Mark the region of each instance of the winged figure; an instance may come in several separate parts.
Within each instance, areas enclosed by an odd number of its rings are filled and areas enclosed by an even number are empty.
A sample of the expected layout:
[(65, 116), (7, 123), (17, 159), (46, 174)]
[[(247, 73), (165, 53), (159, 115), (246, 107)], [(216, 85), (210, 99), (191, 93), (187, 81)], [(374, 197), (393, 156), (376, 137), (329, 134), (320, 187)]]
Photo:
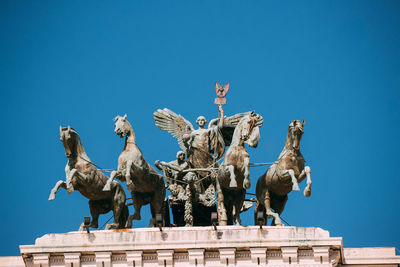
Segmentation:
[[(251, 113), (252, 112), (239, 113), (229, 117), (225, 117), (222, 124), (219, 118), (211, 120), (207, 128), (205, 128), (207, 121), (204, 116), (199, 116), (196, 121), (199, 129), (194, 129), (193, 125), (187, 120), (183, 116), (179, 115), (168, 109), (164, 108), (163, 110), (159, 109), (153, 113), (154, 117), (155, 123), (160, 129), (167, 131), (178, 140), (179, 147), (187, 154), (188, 163), (189, 162), (191, 168), (207, 168), (215, 166), (215, 162), (223, 156), (226, 146), (230, 145), (235, 127), (239, 122), (241, 118)], [(257, 124), (262, 125), (263, 119), (260, 115)]]

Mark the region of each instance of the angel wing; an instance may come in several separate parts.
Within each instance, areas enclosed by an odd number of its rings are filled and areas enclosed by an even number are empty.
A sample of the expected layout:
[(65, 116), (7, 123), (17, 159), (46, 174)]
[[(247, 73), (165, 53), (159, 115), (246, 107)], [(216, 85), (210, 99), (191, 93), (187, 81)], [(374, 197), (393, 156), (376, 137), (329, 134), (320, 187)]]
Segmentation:
[[(228, 125), (235, 126), (236, 126), (243, 117), (246, 116), (250, 115), (250, 114), (255, 112), (253, 111), (248, 111), (250, 112), (238, 113), (229, 117), (225, 117), (224, 120), (224, 126)], [(256, 114), (258, 118), (257, 117), (257, 121), (256, 126), (262, 127), (264, 120), (262, 116), (258, 114)], [(219, 119), (220, 118), (216, 118), (211, 120), (208, 126), (208, 128), (210, 128), (218, 125)]]
[(187, 133), (188, 134), (194, 130), (193, 125), (182, 116), (177, 114), (170, 110), (166, 108), (162, 109), (164, 110), (159, 109), (153, 113), (155, 123), (159, 128), (168, 132), (178, 140), (179, 147), (186, 152), (186, 148), (183, 141), (183, 135)]
[[(224, 118), (224, 124), (237, 125), (242, 118), (251, 114), (255, 112), (253, 111), (247, 111), (249, 112), (239, 113), (229, 117)], [(256, 114), (257, 118), (256, 126), (261, 127), (263, 124), (264, 120), (262, 116), (258, 114)]]
[[(226, 146), (229, 146), (231, 143), (234, 131), (236, 126), (243, 117), (251, 114), (255, 112), (253, 111), (248, 111), (250, 112), (238, 113), (229, 117), (225, 117), (224, 119), (224, 123), (222, 129), (220, 129)], [(207, 128), (211, 128), (217, 126), (219, 122), (219, 118), (216, 118), (211, 120)], [(264, 120), (262, 116), (258, 114), (256, 114), (257, 118), (256, 126), (261, 127), (263, 124)]]

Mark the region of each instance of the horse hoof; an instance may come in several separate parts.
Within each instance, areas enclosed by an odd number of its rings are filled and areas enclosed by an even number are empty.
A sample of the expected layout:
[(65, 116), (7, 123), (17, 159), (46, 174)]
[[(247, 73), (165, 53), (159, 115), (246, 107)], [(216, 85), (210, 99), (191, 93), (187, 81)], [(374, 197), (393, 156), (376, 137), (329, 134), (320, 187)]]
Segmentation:
[(294, 191), (300, 191), (300, 189), (298, 185), (299, 184), (293, 184), (292, 189)]
[(118, 225), (114, 223), (110, 224), (107, 224), (105, 228), (105, 230), (116, 229), (118, 229)]
[(110, 191), (111, 189), (110, 183), (105, 183), (107, 184), (103, 187), (103, 191)]
[(127, 189), (131, 191), (134, 191), (135, 187), (133, 184), (134, 183), (127, 183), (126, 186), (127, 184)]
[(310, 197), (311, 193), (311, 190), (309, 190), (305, 189), (304, 192), (304, 196), (306, 197)]
[(252, 186), (251, 185), (249, 180), (245, 180), (247, 181), (244, 181), (243, 186), (244, 189), (248, 189)]
[(89, 226), (88, 227), (96, 229), (98, 228), (98, 224), (91, 224), (93, 223), (89, 224)]
[(48, 199), (48, 201), (51, 201), (55, 199), (56, 197), (54, 193), (51, 193)]
[(127, 221), (125, 225), (125, 228), (129, 229), (132, 228), (132, 221)]

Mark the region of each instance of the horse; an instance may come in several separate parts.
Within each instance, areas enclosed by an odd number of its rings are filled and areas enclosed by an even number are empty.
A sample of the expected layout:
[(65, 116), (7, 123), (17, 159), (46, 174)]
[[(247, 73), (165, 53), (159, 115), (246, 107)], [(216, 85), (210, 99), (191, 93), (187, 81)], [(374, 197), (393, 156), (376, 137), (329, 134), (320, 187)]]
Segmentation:
[[(280, 217), (280, 215), (283, 211), (288, 198), (288, 194), (293, 190), (300, 191), (298, 184), (307, 178), (307, 185), (304, 191), (305, 198), (311, 196), (311, 170), (309, 166), (305, 166), (305, 161), (300, 151), (300, 141), (304, 132), (303, 128), (305, 123), (303, 119), (302, 123), (298, 120), (292, 120), (289, 126), (286, 142), (284, 148), (277, 161), (272, 164), (265, 174), (264, 174), (257, 180), (256, 191), (257, 201), (255, 209), (255, 222), (257, 225), (257, 213), (261, 210), (264, 214), (265, 226), (267, 223), (267, 219), (271, 217), (273, 218), (271, 225), (276, 225), (283, 226)], [(274, 213), (271, 208), (275, 211)]]
[(112, 171), (109, 179), (103, 190), (106, 191), (110, 190), (110, 183), (116, 178), (121, 181), (126, 181), (127, 187), (131, 192), (135, 213), (129, 217), (127, 224), (128, 229), (132, 227), (132, 221), (141, 219), (140, 209), (144, 205), (150, 204), (152, 217), (149, 226), (155, 226), (155, 218), (156, 214), (163, 213), (163, 204), (166, 192), (165, 191), (165, 184), (163, 178), (145, 159), (141, 151), (137, 145), (135, 134), (131, 125), (126, 118), (126, 114), (123, 116), (118, 116), (114, 118), (115, 124), (115, 128), (114, 132), (122, 138), (125, 137), (125, 145), (123, 150), (118, 159), (118, 167), (117, 171)]
[[(252, 147), (257, 147), (260, 136), (259, 132), (259, 128), (262, 124), (262, 117), (252, 112), (251, 114), (243, 117), (239, 122), (234, 131), (231, 144), (228, 149), (222, 163), (219, 168), (216, 183), (218, 199), (219, 225), (233, 225), (233, 218), (237, 224), (241, 225), (240, 214), (245, 196), (245, 191), (250, 188), (249, 169), (249, 155), (246, 150), (244, 144), (245, 143)], [(235, 210), (233, 215), (233, 209)]]
[(60, 137), (65, 149), (65, 154), (68, 159), (68, 162), (65, 168), (66, 177), (66, 181), (59, 180), (51, 191), (48, 201), (56, 199), (56, 194), (60, 187), (64, 188), (69, 194), (75, 190), (79, 191), (83, 196), (89, 199), (89, 204), (92, 220), (89, 227), (98, 228), (98, 220), (99, 214), (104, 214), (113, 209), (114, 221), (112, 224), (107, 224), (106, 229), (117, 229), (124, 228), (129, 215), (128, 209), (125, 205), (126, 197), (121, 184), (115, 181), (110, 184), (110, 191), (106, 192), (102, 190), (108, 179), (108, 177), (96, 168), (87, 155), (84, 149), (77, 131), (69, 126), (64, 128), (60, 126)]

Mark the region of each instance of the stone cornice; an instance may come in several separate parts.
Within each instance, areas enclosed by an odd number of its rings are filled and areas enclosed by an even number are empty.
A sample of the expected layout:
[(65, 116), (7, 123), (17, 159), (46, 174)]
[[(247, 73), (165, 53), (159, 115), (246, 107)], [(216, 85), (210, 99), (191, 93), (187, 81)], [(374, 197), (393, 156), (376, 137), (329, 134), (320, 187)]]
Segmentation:
[(36, 240), (35, 245), (24, 245), (20, 246), (21, 253), (27, 266), (57, 266), (61, 264), (78, 266), (82, 263), (108, 267), (115, 263), (119, 266), (202, 266), (212, 264), (209, 266), (256, 266), (260, 265), (299, 266), (336, 266), (350, 264), (400, 264), (400, 259), (391, 248), (363, 249), (343, 249), (342, 237), (330, 237), (329, 232), (320, 228), (308, 227), (272, 227), (266, 226), (261, 229), (257, 226), (219, 226), (216, 231), (211, 227), (193, 227), (163, 228), (162, 232), (157, 228), (148, 228), (121, 230), (93, 231), (89, 234), (85, 232), (73, 232), (61, 234), (48, 234)]

